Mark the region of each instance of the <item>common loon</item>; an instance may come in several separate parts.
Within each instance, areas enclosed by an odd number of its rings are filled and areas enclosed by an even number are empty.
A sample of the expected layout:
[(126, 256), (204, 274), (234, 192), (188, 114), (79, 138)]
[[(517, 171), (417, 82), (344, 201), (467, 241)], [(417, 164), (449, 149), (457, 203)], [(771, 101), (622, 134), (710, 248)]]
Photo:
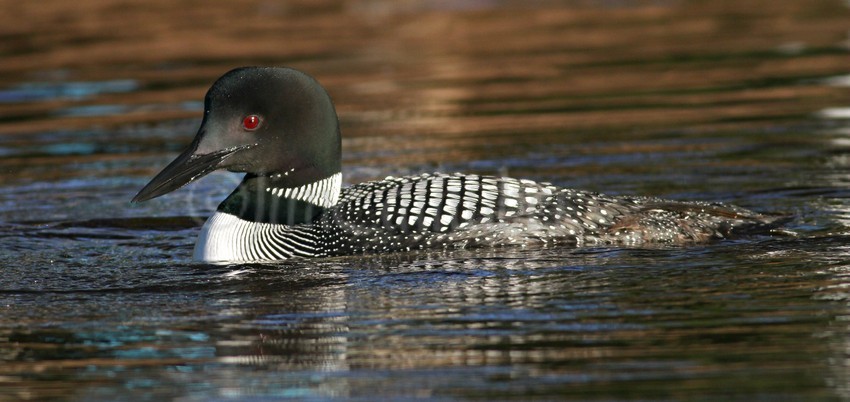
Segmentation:
[(557, 187), (551, 184), (510, 178), (467, 174), (427, 174), (374, 181), (341, 188), (341, 141), (337, 115), (328, 93), (314, 78), (291, 68), (247, 67), (230, 70), (215, 82), (206, 94), (203, 120), (191, 145), (143, 188), (132, 201), (144, 201), (169, 193), (219, 168), (246, 174), (243, 180), (204, 224), (194, 250), (194, 258), (206, 261), (249, 261), (282, 260), (294, 257), (319, 257), (425, 249), (515, 245), (578, 247), (589, 245), (638, 245), (650, 243), (686, 244), (766, 231), (776, 226), (776, 218), (721, 203), (681, 202), (638, 196), (614, 196)]

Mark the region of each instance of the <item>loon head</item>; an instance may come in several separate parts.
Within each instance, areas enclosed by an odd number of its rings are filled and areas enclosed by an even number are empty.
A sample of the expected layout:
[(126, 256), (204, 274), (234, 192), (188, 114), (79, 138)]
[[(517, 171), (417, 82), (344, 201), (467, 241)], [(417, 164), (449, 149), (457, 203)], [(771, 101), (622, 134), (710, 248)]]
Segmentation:
[(341, 169), (340, 155), (341, 143), (337, 116), (329, 95), (315, 79), (299, 71), (287, 68), (247, 67), (231, 70), (218, 79), (207, 92), (205, 99), (204, 116), (197, 134), (190, 146), (157, 175), (133, 198), (133, 202), (145, 201), (169, 193), (218, 169), (246, 173), (250, 176), (271, 177), (282, 187), (295, 187), (314, 182), (339, 173)]

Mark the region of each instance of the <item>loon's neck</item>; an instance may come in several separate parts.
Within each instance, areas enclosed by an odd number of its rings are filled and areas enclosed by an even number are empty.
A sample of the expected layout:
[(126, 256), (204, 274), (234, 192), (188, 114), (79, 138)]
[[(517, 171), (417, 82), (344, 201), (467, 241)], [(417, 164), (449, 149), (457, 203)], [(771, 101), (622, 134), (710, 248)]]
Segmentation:
[(248, 174), (239, 185), (218, 207), (218, 211), (234, 215), (244, 220), (254, 222), (291, 225), (309, 223), (313, 222), (325, 209), (334, 206), (339, 198), (341, 187), (341, 174), (337, 173), (328, 177), (312, 182), (300, 184), (295, 184), (284, 175), (274, 175), (264, 176)]

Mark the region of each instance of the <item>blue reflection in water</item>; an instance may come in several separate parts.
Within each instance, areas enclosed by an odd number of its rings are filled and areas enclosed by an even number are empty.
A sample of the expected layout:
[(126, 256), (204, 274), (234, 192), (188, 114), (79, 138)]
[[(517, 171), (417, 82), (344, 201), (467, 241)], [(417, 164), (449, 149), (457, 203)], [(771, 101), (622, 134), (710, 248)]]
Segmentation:
[(85, 106), (79, 106), (61, 109), (57, 110), (54, 114), (60, 116), (87, 117), (100, 116), (119, 115), (128, 113), (130, 110), (129, 106), (125, 105), (87, 105)]
[(9, 89), (0, 91), (0, 103), (32, 102), (59, 99), (82, 100), (99, 94), (132, 92), (139, 88), (138, 81), (130, 79), (87, 82), (71, 82), (49, 83), (40, 82), (19, 84)]
[(56, 116), (79, 117), (116, 116), (142, 112), (165, 111), (199, 111), (203, 110), (203, 102), (197, 101), (186, 101), (177, 103), (152, 104), (134, 105), (106, 104), (87, 105), (68, 107), (55, 110), (52, 114)]

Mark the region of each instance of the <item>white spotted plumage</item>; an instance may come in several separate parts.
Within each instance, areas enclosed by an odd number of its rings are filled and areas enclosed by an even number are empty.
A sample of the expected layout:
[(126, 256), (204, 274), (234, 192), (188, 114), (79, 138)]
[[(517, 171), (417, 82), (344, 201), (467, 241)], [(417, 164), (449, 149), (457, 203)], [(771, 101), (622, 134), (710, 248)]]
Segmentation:
[[(715, 227), (730, 219), (711, 214), (711, 209), (723, 209), (723, 213), (753, 214), (743, 209), (718, 204), (670, 202), (653, 198), (633, 197), (609, 197), (599, 194), (555, 187), (547, 183), (486, 176), (455, 174), (426, 174), (358, 184), (340, 191), (341, 176), (337, 174), (323, 180), (296, 188), (269, 188), (269, 193), (312, 203), (325, 209), (312, 223), (292, 225), (252, 222), (218, 211), (205, 225), (195, 251), (196, 258), (211, 261), (251, 261), (340, 255), (369, 252), (384, 252), (431, 248), (454, 248), (503, 245), (534, 246), (612, 244), (639, 244), (650, 242), (700, 241), (706, 236), (717, 238), (724, 235)], [(693, 223), (704, 221), (693, 227), (677, 224), (683, 219)], [(731, 219), (731, 223), (742, 223), (744, 218)]]

